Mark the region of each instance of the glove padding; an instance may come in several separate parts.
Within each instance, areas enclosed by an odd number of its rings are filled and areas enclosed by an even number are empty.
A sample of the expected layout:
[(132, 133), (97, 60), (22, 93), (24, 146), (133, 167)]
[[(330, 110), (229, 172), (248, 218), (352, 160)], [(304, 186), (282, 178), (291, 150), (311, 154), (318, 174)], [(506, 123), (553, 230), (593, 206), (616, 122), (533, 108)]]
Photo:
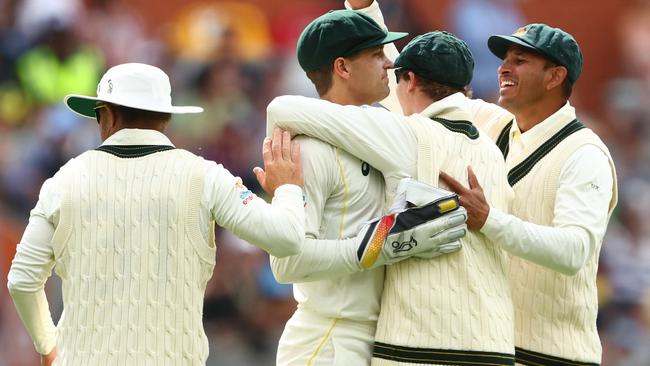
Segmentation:
[(465, 223), (467, 219), (467, 214), (464, 208), (460, 207), (458, 195), (451, 193), (424, 205), (405, 209), (399, 212), (390, 214), (369, 222), (363, 226), (357, 237), (360, 240), (357, 255), (361, 269), (369, 269), (388, 264), (392, 264), (412, 256), (423, 258), (433, 258), (443, 254), (454, 252), (461, 248), (460, 239), (466, 235), (467, 229)]

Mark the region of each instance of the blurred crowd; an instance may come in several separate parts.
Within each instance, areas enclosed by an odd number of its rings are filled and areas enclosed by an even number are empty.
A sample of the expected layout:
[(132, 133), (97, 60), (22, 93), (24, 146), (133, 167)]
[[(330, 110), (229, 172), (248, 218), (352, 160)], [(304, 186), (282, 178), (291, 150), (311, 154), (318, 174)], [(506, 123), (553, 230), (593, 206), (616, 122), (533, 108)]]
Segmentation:
[[(95, 122), (75, 116), (62, 105), (62, 97), (68, 93), (93, 94), (100, 76), (108, 67), (125, 62), (144, 62), (159, 66), (170, 74), (175, 104), (201, 105), (206, 109), (202, 115), (174, 119), (168, 132), (175, 145), (221, 163), (262, 196), (251, 169), (261, 163), (261, 144), (265, 131), (265, 106), (275, 95), (296, 94), (315, 96), (315, 91), (295, 60), (295, 42), (302, 28), (312, 19), (330, 9), (342, 8), (342, 1), (295, 2), (286, 17), (270, 16), (257, 2), (235, 1), (190, 2), (168, 23), (153, 28), (144, 21), (142, 12), (125, 1), (99, 0), (0, 0), (0, 284), (0, 366), (33, 365), (37, 357), (10, 301), (5, 285), (10, 263), (32, 207), (37, 202), (40, 185), (71, 157), (101, 144)], [(578, 87), (571, 102), (577, 106), (578, 117), (601, 136), (613, 154), (619, 177), (619, 204), (610, 225), (601, 254), (599, 281), (601, 310), (598, 323), (604, 350), (603, 365), (650, 365), (650, 224), (645, 220), (650, 214), (650, 1), (627, 1), (621, 17), (609, 25), (616, 36), (621, 61), (616, 76), (607, 79), (597, 108), (586, 108), (580, 103), (591, 90)], [(204, 315), (206, 331), (211, 344), (209, 364), (246, 365), (274, 365), (275, 346), (285, 322), (295, 308), (290, 286), (275, 283), (264, 253), (221, 229), (217, 237), (217, 265), (206, 294)], [(529, 22), (518, 0), (458, 0), (445, 7), (448, 29), (468, 41), (477, 61), (473, 88), (475, 97), (496, 101), (498, 59), (490, 54), (485, 44), (488, 34), (508, 33)], [(407, 0), (381, 1), (388, 27), (415, 35), (438, 27), (409, 21), (417, 10)], [(61, 312), (60, 285), (54, 276), (47, 286), (52, 312), (57, 319)]]

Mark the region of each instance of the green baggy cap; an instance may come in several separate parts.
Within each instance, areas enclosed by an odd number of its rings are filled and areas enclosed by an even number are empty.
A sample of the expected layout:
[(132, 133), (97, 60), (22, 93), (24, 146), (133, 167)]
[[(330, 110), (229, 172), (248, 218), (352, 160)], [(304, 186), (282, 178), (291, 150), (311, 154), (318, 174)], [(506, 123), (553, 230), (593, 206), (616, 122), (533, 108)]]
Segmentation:
[(473, 75), (474, 62), (472, 54), (467, 44), (456, 36), (446, 31), (434, 31), (416, 37), (408, 43), (394, 62), (395, 68), (400, 68), (411, 71), (422, 78), (442, 84), (458, 88), (463, 88), (471, 82)]
[(540, 24), (534, 23), (520, 28), (511, 35), (494, 35), (488, 38), (488, 46), (492, 53), (503, 60), (511, 45), (515, 44), (536, 51), (556, 63), (567, 68), (569, 81), (573, 84), (577, 81), (581, 73), (583, 60), (581, 51), (579, 46), (575, 39), (568, 33), (558, 28), (554, 28), (544, 24)]
[(350, 10), (335, 10), (322, 15), (310, 23), (303, 31), (297, 43), (297, 54), (300, 65), (305, 72), (313, 71), (330, 64), (338, 57), (345, 57), (353, 54), (358, 51), (396, 41), (408, 35), (408, 33), (398, 32), (388, 32), (383, 29), (370, 17), (362, 13)]

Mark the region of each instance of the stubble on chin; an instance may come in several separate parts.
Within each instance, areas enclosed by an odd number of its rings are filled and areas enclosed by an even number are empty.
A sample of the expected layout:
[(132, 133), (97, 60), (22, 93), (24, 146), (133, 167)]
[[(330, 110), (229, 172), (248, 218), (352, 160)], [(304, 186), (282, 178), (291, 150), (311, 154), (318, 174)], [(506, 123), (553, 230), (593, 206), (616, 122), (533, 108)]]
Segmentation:
[(378, 100), (380, 101), (386, 98), (390, 93), (390, 89), (388, 85), (383, 84), (381, 89), (382, 91), (381, 95), (379, 95), (379, 99)]
[(497, 103), (500, 107), (504, 109), (513, 114), (515, 113), (516, 108), (516, 104), (511, 100), (510, 99), (499, 96)]

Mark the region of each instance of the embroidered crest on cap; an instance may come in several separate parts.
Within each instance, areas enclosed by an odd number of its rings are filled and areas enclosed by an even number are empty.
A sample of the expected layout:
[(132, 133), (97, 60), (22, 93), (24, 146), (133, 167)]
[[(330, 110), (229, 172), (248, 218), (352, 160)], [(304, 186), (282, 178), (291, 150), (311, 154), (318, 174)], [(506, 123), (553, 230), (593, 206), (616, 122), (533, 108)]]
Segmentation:
[(518, 36), (520, 37), (525, 35), (527, 31), (526, 27), (522, 27), (518, 29), (513, 33), (513, 36)]

